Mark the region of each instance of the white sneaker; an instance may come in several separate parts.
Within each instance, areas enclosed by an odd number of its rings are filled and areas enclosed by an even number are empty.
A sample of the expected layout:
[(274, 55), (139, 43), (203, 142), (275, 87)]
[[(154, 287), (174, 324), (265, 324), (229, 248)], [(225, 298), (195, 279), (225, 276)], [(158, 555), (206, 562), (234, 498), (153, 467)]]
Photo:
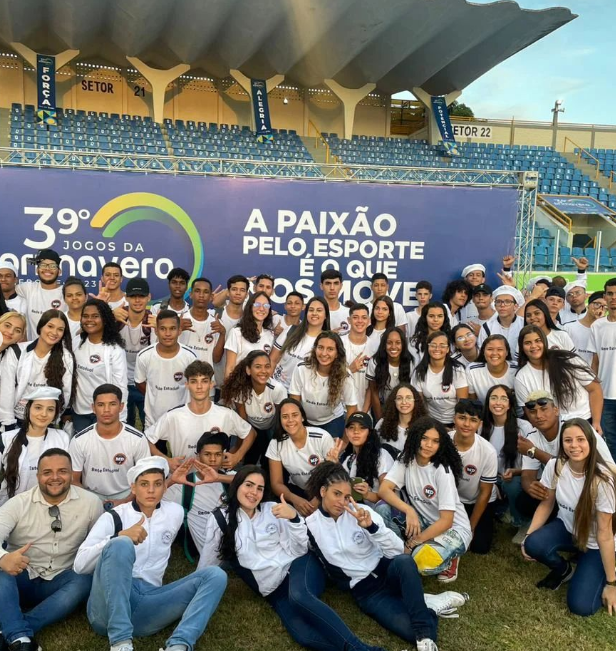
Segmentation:
[(134, 649), (132, 643), (124, 643), (119, 646), (115, 645), (111, 647), (110, 651), (134, 651)]
[(469, 599), (468, 593), (460, 593), (452, 591), (447, 591), (436, 595), (428, 594), (424, 595), (426, 606), (431, 609), (439, 616), (445, 618), (456, 618), (460, 616), (456, 613), (457, 609), (465, 604)]
[(428, 638), (421, 639), (423, 640), (418, 640), (416, 644), (417, 651), (438, 651), (438, 647), (434, 641)]
[(530, 523), (520, 526), (517, 531), (512, 540), (512, 543), (521, 546), (525, 539), (528, 534), (528, 530), (530, 526)]

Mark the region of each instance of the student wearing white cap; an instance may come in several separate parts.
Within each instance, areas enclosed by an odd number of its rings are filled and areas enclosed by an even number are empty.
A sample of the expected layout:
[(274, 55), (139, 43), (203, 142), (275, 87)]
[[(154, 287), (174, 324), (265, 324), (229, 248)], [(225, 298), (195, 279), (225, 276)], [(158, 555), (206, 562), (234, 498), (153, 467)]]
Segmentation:
[(567, 305), (561, 309), (559, 314), (561, 324), (564, 325), (581, 319), (586, 313), (587, 282), (585, 278), (577, 278), (565, 286), (565, 293)]
[(226, 588), (227, 578), (224, 571), (214, 566), (200, 569), (172, 583), (163, 585), (163, 577), (169, 561), (172, 544), (183, 522), (185, 512), (179, 504), (162, 500), (170, 467), (164, 457), (154, 456), (141, 459), (128, 473), (133, 500), (101, 516), (77, 552), (73, 569), (79, 574), (94, 574), (92, 588), (87, 608), (88, 620), (97, 634), (108, 636), (113, 651), (133, 651), (133, 637), (151, 636), (176, 621), (181, 620), (165, 643), (165, 651), (192, 651), (204, 631)]
[(16, 289), (18, 278), (18, 271), (16, 267), (13, 263), (6, 261), (0, 261), (0, 291), (9, 310), (21, 313), (25, 313), (26, 307), (26, 303), (25, 299), (17, 295)]
[(149, 446), (145, 435), (134, 428), (120, 421), (120, 415), (124, 408), (121, 388), (111, 384), (102, 384), (94, 390), (92, 409), (96, 417), (96, 422), (78, 433), (71, 441), (69, 449), (73, 462), (73, 484), (82, 486), (98, 495), (103, 501), (115, 504), (123, 503), (130, 494), (129, 471), (140, 459), (150, 455)]
[[(461, 278), (465, 280), (471, 288), (471, 295), (474, 288), (485, 283), (486, 277), (486, 269), (484, 265), (479, 263), (476, 263), (465, 266), (461, 273)], [(478, 310), (474, 303), (471, 301), (459, 310), (459, 322), (464, 323), (468, 321), (475, 321), (478, 317)]]
[(0, 468), (3, 478), (0, 488), (0, 505), (15, 495), (33, 488), (37, 484), (36, 475), (40, 454), (51, 448), (60, 448), (68, 451), (69, 440), (65, 431), (49, 427), (58, 414), (61, 391), (54, 387), (42, 386), (34, 389), (23, 397), (26, 402), (22, 424), (19, 428), (4, 432), (0, 438)]
[[(40, 630), (56, 622), (63, 621), (85, 600), (90, 592), (92, 582), (90, 576), (79, 576), (72, 568), (76, 553), (88, 532), (103, 512), (102, 504), (95, 496), (80, 488), (71, 485), (71, 459), (67, 451), (59, 448), (49, 448), (38, 458), (37, 484), (29, 490), (14, 496), (0, 507), (0, 594), (2, 598), (0, 610), (1, 647), (13, 651), (39, 651), (40, 647), (34, 637)], [(22, 611), (22, 604), (32, 608), (26, 612)]]
[(513, 359), (517, 359), (518, 349), (518, 337), (519, 333), (524, 326), (524, 318), (516, 314), (519, 308), (523, 306), (525, 302), (522, 293), (517, 289), (508, 285), (503, 285), (494, 290), (492, 296), (497, 313), (485, 323), (481, 327), (478, 338), (478, 345), (480, 348), (485, 339), (492, 334), (501, 334), (507, 339), (512, 353)]

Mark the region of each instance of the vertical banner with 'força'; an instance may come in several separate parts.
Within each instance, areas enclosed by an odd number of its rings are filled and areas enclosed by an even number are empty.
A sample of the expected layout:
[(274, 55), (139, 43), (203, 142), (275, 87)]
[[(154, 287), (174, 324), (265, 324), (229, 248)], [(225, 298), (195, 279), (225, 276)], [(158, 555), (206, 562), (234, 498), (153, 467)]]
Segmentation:
[(47, 124), (53, 125), (57, 124), (56, 107), (55, 76), (55, 56), (37, 54), (37, 121)]
[(433, 113), (438, 126), (446, 154), (450, 156), (460, 156), (457, 146), (446, 103), (445, 98), (441, 96), (433, 96), (431, 99)]
[(273, 140), (269, 109), (266, 81), (259, 79), (251, 79), (251, 85), (252, 99), (255, 122), (255, 130), (258, 142), (264, 142)]

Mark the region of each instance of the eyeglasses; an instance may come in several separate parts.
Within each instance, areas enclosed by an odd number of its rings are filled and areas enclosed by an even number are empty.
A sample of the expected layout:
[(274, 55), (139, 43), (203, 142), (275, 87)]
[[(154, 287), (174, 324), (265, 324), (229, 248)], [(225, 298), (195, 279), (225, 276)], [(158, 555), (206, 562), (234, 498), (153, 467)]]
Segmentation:
[(585, 294), (584, 290), (574, 291), (573, 290), (567, 293), (568, 298), (569, 297), (574, 296), (572, 297), (577, 297)]
[(415, 401), (414, 397), (412, 396), (396, 396), (395, 401), (395, 402), (400, 403), (414, 403)]
[(56, 270), (59, 268), (57, 264), (53, 263), (40, 263), (37, 265), (39, 269), (46, 270)]
[(594, 302), (590, 304), (594, 309), (599, 310), (606, 310), (607, 308), (607, 306), (597, 302)]
[(51, 530), (55, 533), (62, 532), (62, 522), (60, 518), (60, 511), (58, 506), (54, 505), (54, 506), (49, 507), (48, 512), (51, 518), (55, 518), (51, 523)]
[(530, 410), (531, 410), (535, 409), (537, 405), (543, 407), (547, 405), (552, 402), (552, 401), (547, 398), (539, 398), (541, 399), (533, 400), (529, 401), (525, 403), (525, 407)]
[(501, 396), (491, 395), (489, 399), (490, 402), (499, 402), (508, 403), (510, 399), (506, 396)]
[(448, 350), (449, 348), (450, 347), (446, 344), (438, 344), (430, 343), (427, 347), (433, 350)]
[(456, 341), (461, 342), (466, 341), (464, 340), (475, 338), (475, 334), (471, 332), (467, 333), (468, 334), (456, 336)]
[(253, 307), (257, 308), (257, 309), (261, 308), (268, 309), (272, 306), (270, 305), (272, 304), (268, 303), (255, 302), (254, 304), (253, 302)]
[(501, 307), (511, 306), (511, 305), (515, 304), (515, 300), (506, 300), (508, 299), (502, 300), (503, 299), (499, 300), (495, 300), (495, 305)]

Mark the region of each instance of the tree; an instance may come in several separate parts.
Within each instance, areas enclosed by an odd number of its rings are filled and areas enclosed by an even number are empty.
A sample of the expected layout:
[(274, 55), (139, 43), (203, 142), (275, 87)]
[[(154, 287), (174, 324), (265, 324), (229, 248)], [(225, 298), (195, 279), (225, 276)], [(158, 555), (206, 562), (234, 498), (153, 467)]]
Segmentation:
[(472, 109), (465, 104), (454, 101), (448, 108), (449, 116), (466, 117), (474, 118), (474, 113)]

